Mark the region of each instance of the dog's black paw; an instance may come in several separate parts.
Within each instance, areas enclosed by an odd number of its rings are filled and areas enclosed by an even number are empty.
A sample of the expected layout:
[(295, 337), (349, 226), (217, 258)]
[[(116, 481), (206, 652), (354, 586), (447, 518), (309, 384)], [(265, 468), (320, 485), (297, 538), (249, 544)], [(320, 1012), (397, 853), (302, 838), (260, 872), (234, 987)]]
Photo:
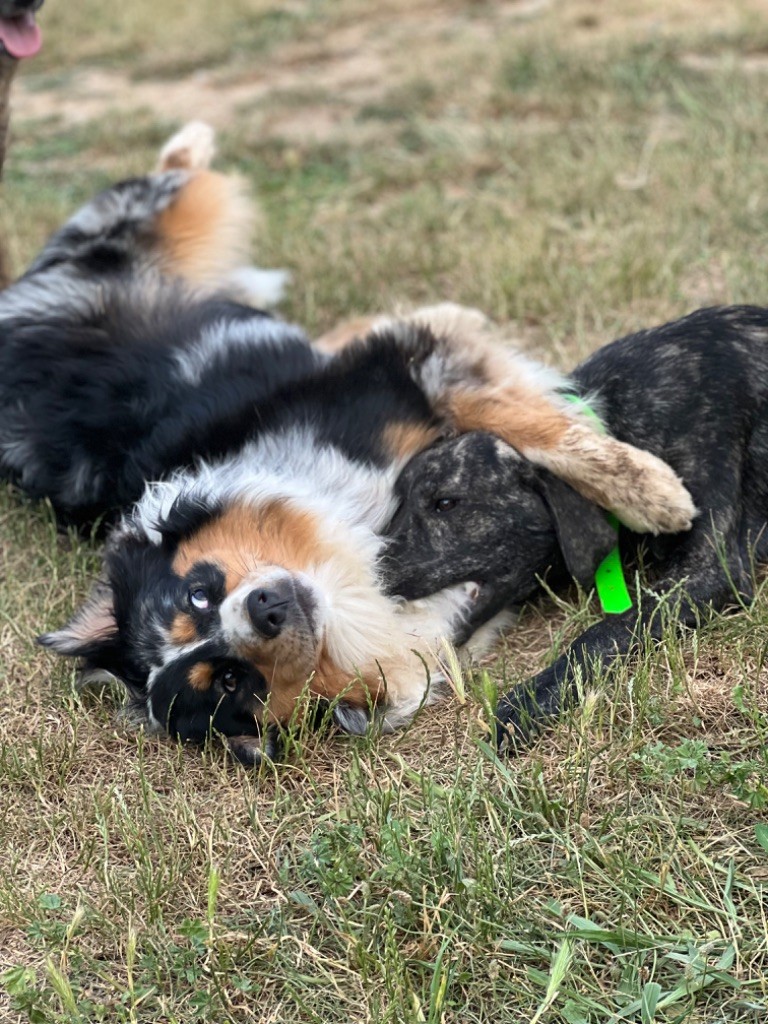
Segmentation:
[(269, 725), (261, 735), (244, 735), (224, 737), (224, 741), (228, 749), (235, 759), (246, 766), (258, 766), (266, 761), (277, 762), (282, 759), (283, 749), (282, 737), (279, 729), (274, 725)]
[(496, 740), (498, 753), (513, 756), (524, 751), (552, 721), (558, 718), (564, 707), (562, 687), (551, 668), (499, 698), (496, 713)]
[(340, 699), (334, 706), (332, 712), (332, 718), (337, 727), (346, 733), (353, 735), (365, 735), (371, 723), (371, 715), (368, 709), (352, 705)]

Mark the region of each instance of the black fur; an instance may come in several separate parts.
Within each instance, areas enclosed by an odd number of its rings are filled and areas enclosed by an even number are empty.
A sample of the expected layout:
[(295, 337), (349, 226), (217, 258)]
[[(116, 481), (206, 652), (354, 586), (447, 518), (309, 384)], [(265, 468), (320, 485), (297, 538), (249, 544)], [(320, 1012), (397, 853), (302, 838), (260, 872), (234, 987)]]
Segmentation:
[[(405, 723), (423, 702), (426, 683), (420, 658), (404, 669), (404, 651), (433, 659), (444, 638), (468, 639), (474, 589), (465, 587), (409, 610), (382, 600), (376, 559), (381, 543), (378, 530), (391, 511), (391, 479), (410, 454), (441, 431), (452, 432), (507, 420), (514, 437), (522, 402), (538, 411), (554, 398), (552, 378), (528, 380), (530, 366), (489, 340), (481, 315), (446, 305), (385, 325), (333, 358), (311, 349), (303, 333), (233, 300), (239, 288), (231, 267), (202, 289), (168, 277), (185, 269), (183, 257), (170, 262), (166, 216), (195, 172), (170, 170), (115, 185), (82, 209), (54, 236), (27, 273), (0, 297), (0, 472), (34, 496), (48, 496), (61, 519), (79, 525), (128, 507), (107, 546), (102, 582), (68, 626), (39, 639), (60, 654), (84, 658), (86, 670), (107, 670), (125, 681), (137, 707), (156, 725), (186, 739), (199, 739), (213, 728), (230, 738), (235, 755), (254, 762), (261, 754), (257, 741), (271, 714), (282, 727), (291, 719), (300, 687), (334, 705), (337, 722), (359, 730), (362, 709), (380, 700), (385, 728)], [(569, 459), (569, 479), (594, 490), (609, 464), (621, 478), (621, 487), (601, 492), (604, 503), (636, 515), (640, 480), (655, 495), (653, 514), (639, 518), (663, 530), (690, 521), (691, 500), (666, 466), (610, 441), (608, 463), (594, 454)], [(249, 600), (280, 586), (281, 631), (262, 629)], [(550, 510), (567, 501), (554, 479), (541, 476), (539, 497)], [(227, 588), (195, 578), (204, 568), (219, 567)], [(532, 455), (559, 467), (556, 453), (531, 444)], [(242, 684), (230, 691), (217, 668), (237, 674)], [(353, 709), (336, 702), (356, 686)], [(195, 587), (205, 590), (203, 610), (194, 598)]]
[[(704, 309), (673, 323), (626, 337), (597, 351), (571, 374), (578, 393), (591, 397), (609, 430), (618, 438), (655, 453), (681, 475), (700, 511), (691, 532), (663, 538), (620, 533), (623, 556), (630, 559), (642, 543), (655, 594), (663, 595), (682, 586), (684, 595), (678, 611), (680, 623), (695, 626), (703, 613), (752, 599), (751, 565), (768, 557), (768, 310), (752, 307)], [(479, 580), (482, 589), (467, 629), (474, 629), (504, 607), (518, 605), (536, 593), (543, 578), (555, 587), (573, 576), (585, 585), (613, 541), (602, 512), (547, 474), (488, 436), (476, 435), (451, 440), (415, 457), (397, 482), (400, 508), (389, 527), (384, 564), (390, 592), (415, 599), (461, 580)], [(504, 696), (498, 705), (499, 740), (525, 741), (547, 719), (576, 698), (576, 677), (588, 680), (596, 668), (609, 666), (646, 638), (661, 635), (657, 600), (645, 590), (638, 608), (607, 618), (582, 634), (560, 658), (526, 685)]]
[[(81, 525), (104, 513), (119, 511), (140, 497), (147, 480), (159, 479), (175, 468), (191, 465), (198, 458), (219, 456), (240, 445), (252, 424), (255, 404), (284, 382), (307, 372), (320, 361), (299, 331), (282, 324), (279, 338), (263, 337), (264, 314), (224, 299), (193, 300), (180, 286), (165, 288), (149, 309), (142, 305), (140, 296), (118, 279), (104, 307), (72, 317), (22, 317), (0, 320), (0, 469), (33, 497), (49, 497), (61, 520)], [(206, 333), (226, 327), (252, 328), (253, 345), (230, 346), (208, 361), (194, 380), (184, 378), (177, 358)]]

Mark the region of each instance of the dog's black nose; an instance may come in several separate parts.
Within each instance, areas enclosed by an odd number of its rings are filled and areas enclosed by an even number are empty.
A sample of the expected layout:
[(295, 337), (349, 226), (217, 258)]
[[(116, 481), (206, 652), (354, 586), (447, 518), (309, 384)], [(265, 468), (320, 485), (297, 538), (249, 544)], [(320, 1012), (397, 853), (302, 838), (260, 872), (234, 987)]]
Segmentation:
[(282, 629), (288, 616), (289, 602), (286, 594), (282, 593), (278, 590), (270, 590), (259, 588), (252, 591), (246, 599), (246, 606), (248, 614), (255, 629), (269, 640), (278, 636)]

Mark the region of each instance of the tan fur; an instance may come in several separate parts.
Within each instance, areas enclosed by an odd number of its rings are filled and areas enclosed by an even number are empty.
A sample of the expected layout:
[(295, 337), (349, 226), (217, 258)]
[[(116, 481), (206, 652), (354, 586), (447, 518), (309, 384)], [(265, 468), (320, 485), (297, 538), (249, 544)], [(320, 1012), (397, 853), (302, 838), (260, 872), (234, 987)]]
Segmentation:
[(283, 501), (275, 500), (257, 508), (240, 505), (231, 506), (224, 514), (205, 525), (190, 538), (179, 545), (173, 564), (173, 571), (184, 577), (197, 562), (206, 561), (216, 563), (225, 572), (227, 593), (231, 593), (242, 580), (262, 564), (279, 565), (290, 570), (300, 570), (325, 557), (331, 557), (332, 553), (320, 537), (320, 527), (312, 513), (294, 509)]
[(475, 388), (457, 389), (451, 394), (448, 406), (449, 417), (461, 432), (485, 430), (518, 449), (529, 448), (547, 450), (556, 449), (572, 423), (564, 413), (555, 407), (542, 395), (511, 386), (483, 392)]
[(394, 423), (388, 425), (383, 432), (382, 443), (385, 451), (393, 461), (405, 460), (428, 447), (436, 441), (440, 435), (440, 431), (435, 427), (431, 427), (416, 423)]
[(314, 341), (314, 346), (319, 349), (333, 355), (353, 342), (362, 338), (383, 324), (389, 322), (389, 318), (378, 315), (372, 316), (361, 316), (344, 321), (322, 335)]
[(585, 425), (572, 424), (556, 446), (547, 450), (521, 449), (526, 457), (545, 466), (570, 484), (586, 497), (602, 507), (611, 509), (626, 526), (639, 533), (674, 533), (690, 529), (693, 519), (697, 513), (691, 497), (674, 471), (654, 455), (607, 436), (598, 435)]
[(175, 644), (184, 645), (191, 643), (198, 639), (197, 632), (192, 618), (184, 612), (179, 612), (174, 619), (169, 634), (170, 638)]
[[(382, 701), (386, 693), (386, 687), (378, 668), (364, 675), (350, 673), (339, 669), (325, 651), (321, 651), (316, 668), (305, 676), (297, 675), (290, 662), (282, 662), (278, 665), (271, 665), (254, 663), (267, 680), (269, 688), (268, 716), (271, 721), (284, 725), (292, 719), (302, 694), (308, 691), (312, 696), (322, 698), (330, 702), (340, 698), (352, 705), (363, 708)], [(415, 668), (411, 665), (411, 677)]]
[(406, 319), (429, 326), (435, 334), (450, 345), (445, 355), (462, 384), (448, 389), (439, 411), (460, 431), (485, 430), (494, 434), (529, 458), (567, 481), (583, 495), (615, 513), (624, 524), (640, 532), (678, 532), (690, 529), (697, 509), (679, 477), (659, 458), (595, 431), (580, 418), (576, 410), (563, 408), (547, 386), (534, 387), (525, 382), (535, 379), (515, 350), (500, 346), (498, 333), (480, 312), (448, 303), (415, 311)]
[(213, 668), (209, 663), (199, 662), (192, 667), (188, 676), (189, 683), (192, 688), (199, 692), (207, 691), (211, 686), (213, 675)]
[(246, 262), (254, 218), (253, 209), (240, 182), (235, 178), (210, 171), (200, 171), (192, 175), (175, 200), (159, 217), (156, 223), (165, 272), (180, 276), (195, 286), (214, 286), (238, 266)]

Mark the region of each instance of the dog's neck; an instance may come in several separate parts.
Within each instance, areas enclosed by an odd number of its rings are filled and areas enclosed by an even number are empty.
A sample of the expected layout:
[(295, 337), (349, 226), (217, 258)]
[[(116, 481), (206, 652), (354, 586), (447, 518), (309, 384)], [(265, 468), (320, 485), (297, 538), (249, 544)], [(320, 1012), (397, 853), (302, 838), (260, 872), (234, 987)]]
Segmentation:
[[(18, 60), (3, 52), (0, 56), (0, 178), (1, 180), (5, 159), (10, 113), (10, 94), (12, 81), (18, 66)], [(0, 234), (0, 289), (4, 288), (11, 282), (11, 277), (6, 248), (4, 240)]]

